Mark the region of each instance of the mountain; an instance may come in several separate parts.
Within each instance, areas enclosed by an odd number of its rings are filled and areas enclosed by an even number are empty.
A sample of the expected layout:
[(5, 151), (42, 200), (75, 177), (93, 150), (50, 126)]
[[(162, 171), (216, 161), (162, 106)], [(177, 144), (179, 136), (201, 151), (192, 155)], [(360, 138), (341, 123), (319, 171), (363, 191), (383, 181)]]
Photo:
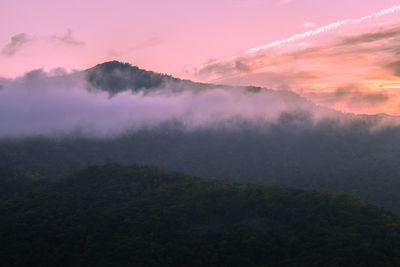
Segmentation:
[(310, 189), (303, 190), (287, 188), (237, 184), (226, 180), (204, 179), (150, 167), (134, 165), (123, 167), (116, 164), (101, 166), (94, 166), (60, 179), (40, 178), (26, 170), (9, 167), (0, 168), (0, 182), (7, 185), (8, 194), (0, 203), (0, 260), (3, 266), (108, 266), (264, 266), (398, 266), (400, 262), (400, 217), (392, 213), (345, 194), (320, 193)]
[[(222, 177), (236, 182), (311, 188), (324, 191), (348, 193), (396, 212), (400, 212), (400, 166), (397, 160), (400, 156), (400, 126), (386, 122), (395, 118), (379, 114), (375, 116), (348, 114), (322, 108), (292, 92), (272, 90), (254, 87), (236, 87), (197, 83), (139, 69), (128, 64), (116, 62), (106, 62), (78, 74), (85, 77), (89, 91), (107, 92), (111, 98), (100, 101), (95, 112), (102, 112), (102, 104), (122, 96), (128, 98), (133, 93), (155, 95), (167, 94), (162, 100), (170, 100), (182, 96), (181, 92), (190, 92), (190, 98), (182, 98), (181, 102), (201, 96), (200, 92), (211, 92), (224, 90), (224, 94), (217, 94), (216, 98), (207, 96), (194, 104), (196, 110), (185, 109), (175, 117), (157, 124), (130, 129), (115, 135), (96, 136), (84, 135), (74, 132), (63, 135), (34, 135), (0, 138), (0, 165), (11, 165), (25, 168), (46, 177), (64, 176), (91, 165), (111, 163), (155, 165), (165, 169), (179, 171), (201, 177)], [(189, 122), (197, 116), (183, 117), (188, 114), (201, 113), (223, 102), (213, 100), (229, 98), (232, 92), (240, 92), (239, 101), (227, 107), (241, 111), (241, 99), (251, 99), (250, 104), (256, 104), (262, 109), (266, 98), (264, 115), (269, 115), (269, 106), (274, 106), (276, 102), (285, 107), (277, 113), (275, 119), (266, 122), (258, 116), (238, 117), (217, 120), (218, 112), (206, 119), (216, 119), (213, 123), (192, 127)], [(76, 107), (74, 101), (63, 114), (62, 124), (68, 122), (68, 116)], [(88, 93), (83, 105), (87, 105), (97, 95)], [(56, 80), (59, 85), (65, 76), (45, 77)], [(142, 116), (143, 110), (138, 109), (129, 116)], [(158, 100), (151, 107), (155, 109), (163, 102)], [(139, 105), (147, 98), (138, 98), (135, 104)], [(99, 116), (101, 121), (107, 113), (107, 109)], [(153, 113), (145, 119), (152, 120)], [(38, 82), (36, 78), (27, 83)], [(110, 117), (111, 122), (119, 118)], [(24, 111), (23, 116), (32, 114)], [(245, 105), (244, 112), (251, 105)]]
[(141, 92), (148, 93), (150, 92), (168, 90), (177, 93), (186, 91), (195, 92), (199, 92), (207, 90), (220, 89), (224, 89), (232, 91), (243, 91), (253, 93), (267, 92), (277, 97), (289, 106), (296, 108), (302, 107), (307, 108), (311, 107), (316, 108), (316, 105), (297, 94), (290, 91), (277, 91), (265, 88), (254, 86), (234, 86), (215, 84), (202, 83), (176, 78), (170, 75), (157, 73), (139, 68), (128, 63), (124, 63), (116, 61), (109, 61), (97, 65), (84, 71), (85, 78), (88, 82), (89, 90), (99, 90), (107, 92), (112, 96), (122, 92), (129, 91), (134, 93)]
[(284, 103), (291, 110), (305, 110), (315, 112), (322, 112), (326, 116), (342, 117), (355, 120), (360, 119), (364, 121), (389, 120), (400, 122), (399, 116), (392, 116), (387, 114), (365, 115), (346, 114), (335, 110), (317, 105), (298, 94), (288, 90), (273, 90), (257, 86), (236, 86), (219, 84), (201, 83), (174, 77), (170, 75), (157, 73), (152, 71), (141, 69), (128, 63), (124, 63), (117, 61), (109, 61), (97, 65), (84, 71), (83, 74), (84, 78), (88, 83), (88, 90), (98, 90), (107, 92), (112, 96), (123, 92), (130, 91), (133, 93), (141, 92), (148, 93), (156, 91), (163, 91), (167, 90), (172, 92), (179, 93), (187, 91), (192, 92), (199, 92), (216, 89), (224, 89), (233, 92), (238, 91), (252, 93), (267, 93), (274, 96), (278, 100)]
[(184, 80), (167, 75), (141, 69), (136, 66), (133, 66), (128, 63), (123, 63), (116, 61), (109, 61), (95, 66), (85, 71), (86, 78), (91, 88), (108, 92), (112, 95), (129, 90), (133, 92), (159, 90), (167, 87), (167, 86), (175, 91), (181, 91), (188, 88), (191, 90), (195, 90), (210, 89), (214, 87), (213, 85), (200, 83), (195, 83), (188, 80)]

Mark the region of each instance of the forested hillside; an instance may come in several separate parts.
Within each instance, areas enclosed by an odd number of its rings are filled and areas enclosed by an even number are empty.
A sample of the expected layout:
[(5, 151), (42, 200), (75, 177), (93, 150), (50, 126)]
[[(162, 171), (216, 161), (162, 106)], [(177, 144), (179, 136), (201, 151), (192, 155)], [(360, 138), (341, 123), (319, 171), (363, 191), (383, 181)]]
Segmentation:
[(174, 172), (167, 172), (156, 168), (133, 165), (125, 167), (114, 164), (91, 167), (64, 178), (56, 179), (42, 178), (21, 168), (5, 167), (0, 168), (0, 180), (3, 192), (0, 207), (0, 258), (2, 266), (200, 266), (208, 265), (229, 266), (237, 265), (261, 266), (398, 266), (400, 262), (400, 217), (346, 194), (319, 193), (313, 190), (305, 190), (237, 184), (227, 180), (203, 179)]
[(281, 119), (280, 123), (265, 128), (247, 123), (239, 124), (234, 127), (205, 128), (194, 131), (185, 130), (182, 125), (170, 124), (156, 128), (146, 129), (113, 138), (91, 138), (79, 136), (73, 136), (61, 138), (51, 137), (32, 137), (12, 139), (4, 139), (0, 143), (0, 160), (3, 164), (20, 165), (43, 175), (53, 177), (67, 174), (94, 164), (102, 164), (110, 162), (150, 164), (171, 170), (175, 170), (202, 177), (222, 177), (239, 182), (269, 185), (275, 184), (302, 188), (306, 187), (336, 192), (344, 191), (400, 213), (400, 182), (399, 178), (400, 166), (397, 160), (400, 156), (400, 147), (396, 145), (400, 143), (400, 129), (389, 127), (372, 133), (368, 125), (362, 123), (345, 126), (327, 122), (314, 126), (307, 122), (307, 117), (300, 119), (289, 115)]

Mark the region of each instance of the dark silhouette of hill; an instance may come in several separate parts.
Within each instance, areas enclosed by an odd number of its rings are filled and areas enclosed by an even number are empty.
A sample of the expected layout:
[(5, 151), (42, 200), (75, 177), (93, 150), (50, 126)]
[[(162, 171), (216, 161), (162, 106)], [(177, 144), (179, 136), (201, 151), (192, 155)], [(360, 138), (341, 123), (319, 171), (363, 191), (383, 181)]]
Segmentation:
[(167, 75), (141, 69), (136, 66), (133, 66), (128, 63), (123, 63), (116, 61), (109, 61), (95, 66), (85, 71), (87, 80), (89, 83), (92, 89), (98, 89), (109, 92), (112, 95), (128, 90), (135, 92), (142, 90), (147, 91), (158, 90), (167, 87), (175, 91), (181, 91), (185, 89), (196, 90), (209, 89), (215, 87), (215, 85), (200, 83), (195, 83), (188, 80), (184, 80)]
[(206, 266), (211, 265), (224, 266), (398, 266), (400, 262), (400, 217), (346, 194), (320, 193), (310, 189), (304, 190), (287, 188), (237, 184), (227, 180), (203, 179), (150, 167), (134, 165), (124, 167), (112, 164), (91, 167), (61, 179), (40, 179), (35, 175), (20, 168), (0, 167), (0, 182), (7, 195), (3, 195), (0, 204), (0, 260), (3, 266)]
[[(147, 93), (162, 90), (168, 90), (176, 93), (185, 91), (196, 92), (207, 90), (217, 89), (238, 90), (256, 94), (260, 92), (267, 92), (277, 97), (281, 100), (294, 108), (298, 107), (317, 108), (313, 103), (293, 92), (289, 91), (277, 91), (265, 88), (254, 86), (233, 86), (217, 84), (201, 83), (174, 77), (170, 75), (157, 73), (139, 68), (128, 63), (124, 63), (117, 61), (109, 61), (97, 65), (84, 71), (84, 75), (89, 85), (89, 90), (99, 90), (108, 92), (112, 96), (121, 92), (130, 91), (134, 93), (139, 92)], [(317, 107), (321, 109), (328, 110), (321, 107)]]

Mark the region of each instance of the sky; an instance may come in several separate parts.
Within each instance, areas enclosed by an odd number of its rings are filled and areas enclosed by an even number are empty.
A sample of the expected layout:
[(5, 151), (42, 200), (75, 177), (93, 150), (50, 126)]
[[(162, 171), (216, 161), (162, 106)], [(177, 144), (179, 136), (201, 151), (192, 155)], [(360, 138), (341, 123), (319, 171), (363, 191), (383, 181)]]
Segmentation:
[(128, 0), (103, 1), (97, 0), (35, 0), (0, 0), (0, 77), (14, 78), (34, 69), (49, 70), (60, 67), (70, 70), (87, 68), (105, 61), (118, 60), (151, 70), (197, 81), (247, 85), (257, 85), (279, 90), (292, 90), (321, 105), (348, 112), (363, 113), (384, 113), (400, 115), (400, 1), (386, 0), (334, 0), (227, 0), (211, 1), (171, 0), (167, 1), (153, 0), (144, 1)]

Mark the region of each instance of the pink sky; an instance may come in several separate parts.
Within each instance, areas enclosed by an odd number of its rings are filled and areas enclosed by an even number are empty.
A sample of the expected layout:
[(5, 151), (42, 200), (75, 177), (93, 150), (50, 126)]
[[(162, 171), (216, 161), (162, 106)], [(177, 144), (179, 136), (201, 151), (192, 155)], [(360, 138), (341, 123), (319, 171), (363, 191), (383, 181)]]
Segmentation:
[[(197, 80), (260, 85), (278, 89), (282, 86), (300, 93), (320, 104), (348, 111), (372, 113), (386, 112), (400, 115), (399, 77), (396, 73), (396, 53), (386, 52), (399, 46), (399, 35), (395, 34), (372, 42), (337, 45), (346, 40), (370, 33), (378, 34), (397, 30), (400, 22), (400, 11), (395, 12), (356, 24), (344, 25), (329, 32), (291, 42), (282, 46), (269, 48), (255, 53), (252, 49), (339, 21), (359, 18), (399, 5), (400, 1), (388, 0), (290, 0), (240, 0), (196, 1), (184, 0), (156, 1), (116, 0), (112, 1), (76, 0), (60, 1), (46, 0), (1, 0), (0, 5), (0, 77), (14, 77), (32, 69), (43, 68), (47, 70), (58, 67), (69, 69), (83, 69), (108, 60), (118, 60), (128, 62), (143, 68)], [(238, 72), (226, 71), (197, 73), (205, 67), (216, 62), (228, 63), (237, 56), (247, 69)]]

